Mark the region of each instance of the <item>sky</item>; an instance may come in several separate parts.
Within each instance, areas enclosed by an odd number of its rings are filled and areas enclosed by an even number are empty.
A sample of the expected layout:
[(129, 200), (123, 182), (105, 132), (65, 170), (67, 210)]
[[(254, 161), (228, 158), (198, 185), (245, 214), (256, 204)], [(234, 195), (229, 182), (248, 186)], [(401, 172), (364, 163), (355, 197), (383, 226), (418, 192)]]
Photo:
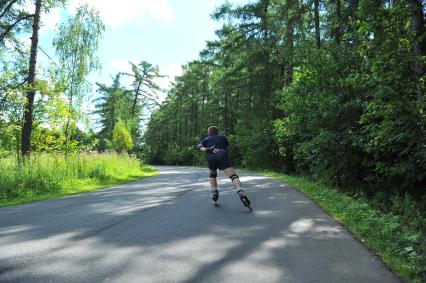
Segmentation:
[[(53, 9), (48, 15), (42, 15), (43, 24), (40, 33), (39, 45), (50, 57), (54, 58), (55, 51), (52, 46), (52, 41), (55, 36), (55, 30), (60, 22), (64, 22), (69, 16), (74, 14), (75, 10), (82, 2), (99, 10), (101, 18), (106, 26), (106, 30), (101, 41), (97, 54), (102, 65), (102, 71), (89, 74), (88, 80), (93, 83), (100, 82), (110, 85), (112, 81), (112, 77), (119, 72), (130, 72), (129, 62), (138, 63), (143, 60), (159, 66), (161, 74), (166, 75), (166, 78), (159, 79), (157, 83), (163, 88), (168, 88), (174, 77), (182, 73), (181, 66), (192, 60), (197, 59), (200, 51), (205, 47), (206, 40), (212, 40), (216, 38), (214, 31), (220, 28), (222, 24), (211, 19), (210, 15), (216, 7), (222, 4), (226, 0), (124, 0), (116, 1), (94, 0), (68, 0), (66, 7)], [(43, 64), (50, 60), (43, 53), (39, 52), (39, 63)], [(249, 0), (232, 0), (228, 2), (238, 4), (244, 4)], [(166, 94), (160, 94), (160, 101), (165, 99)]]

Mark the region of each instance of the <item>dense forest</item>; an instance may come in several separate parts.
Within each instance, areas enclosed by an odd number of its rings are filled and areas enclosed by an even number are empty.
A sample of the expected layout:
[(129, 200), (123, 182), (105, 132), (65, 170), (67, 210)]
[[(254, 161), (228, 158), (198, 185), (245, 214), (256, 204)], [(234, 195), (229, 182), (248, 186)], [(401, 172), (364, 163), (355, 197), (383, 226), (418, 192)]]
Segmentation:
[(153, 113), (145, 136), (146, 146), (144, 154), (149, 162), (161, 164), (200, 164), (203, 157), (190, 149), (206, 134), (207, 126), (216, 125), (230, 140), (232, 156), (237, 165), (252, 168), (269, 168), (312, 177), (345, 189), (353, 193), (388, 201), (401, 197), (412, 198), (426, 204), (426, 120), (425, 61), (426, 42), (425, 25), (425, 2), (415, 0), (407, 1), (292, 1), (258, 0), (242, 6), (237, 6), (226, 3), (216, 9), (212, 15), (216, 19), (224, 21), (223, 28), (217, 31), (218, 40), (208, 42), (198, 59), (185, 65), (183, 76), (178, 77), (164, 104)]
[[(426, 280), (425, 258), (426, 208), (426, 41), (425, 24), (426, 2), (418, 0), (402, 1), (370, 1), (356, 0), (318, 1), (286, 1), (258, 0), (242, 6), (226, 3), (215, 10), (212, 17), (225, 23), (217, 33), (218, 40), (207, 42), (198, 59), (186, 64), (182, 76), (178, 77), (166, 100), (152, 115), (144, 136), (143, 156), (148, 162), (156, 164), (204, 165), (204, 155), (191, 149), (207, 132), (207, 126), (216, 125), (230, 142), (230, 155), (237, 166), (252, 169), (264, 169), (302, 176), (335, 188), (362, 203), (353, 211), (361, 211), (367, 200), (373, 210), (390, 216), (404, 224), (394, 225), (387, 221), (373, 221), (368, 225), (354, 215), (354, 221), (364, 236), (374, 234), (369, 228), (396, 235), (409, 226), (423, 236), (397, 236), (398, 240), (378, 240), (386, 245), (386, 251), (395, 243), (405, 248), (395, 248), (396, 254), (419, 263), (409, 265), (413, 273)], [(374, 219), (374, 215), (366, 213), (364, 219)], [(413, 260), (418, 254), (423, 260)]]

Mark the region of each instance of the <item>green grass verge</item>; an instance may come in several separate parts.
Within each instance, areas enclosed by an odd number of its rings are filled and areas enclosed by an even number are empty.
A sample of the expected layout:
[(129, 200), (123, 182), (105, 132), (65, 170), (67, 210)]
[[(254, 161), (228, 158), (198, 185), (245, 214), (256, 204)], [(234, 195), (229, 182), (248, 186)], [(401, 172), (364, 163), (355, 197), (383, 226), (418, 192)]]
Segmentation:
[(399, 218), (400, 217), (390, 214), (384, 214), (372, 208), (367, 200), (360, 198), (356, 199), (336, 189), (327, 187), (315, 182), (306, 179), (302, 177), (296, 177), (274, 172), (262, 172), (263, 175), (272, 177), (288, 183), (303, 193), (319, 205), (334, 218), (345, 226), (357, 238), (365, 245), (372, 250), (393, 270), (405, 280), (412, 282), (426, 282), (425, 274), (426, 270), (426, 255), (425, 257), (426, 243), (420, 234), (404, 225)]
[(57, 198), (69, 195), (72, 195), (84, 193), (106, 188), (113, 186), (154, 176), (158, 174), (158, 170), (151, 166), (147, 165), (141, 166), (139, 174), (118, 177), (105, 180), (92, 180), (94, 179), (77, 180), (71, 183), (69, 183), (68, 187), (58, 192), (49, 193), (41, 194), (36, 194), (32, 192), (29, 192), (15, 199), (9, 200), (4, 200), (0, 201), (0, 207), (4, 207), (32, 202)]
[(154, 167), (141, 164), (139, 160), (133, 157), (127, 155), (111, 153), (103, 154), (81, 154), (65, 158), (64, 156), (48, 154), (35, 156), (18, 167), (15, 160), (6, 159), (0, 160), (0, 170), (3, 174), (0, 177), (0, 207), (8, 206), (82, 193), (88, 192), (156, 175), (158, 172)]

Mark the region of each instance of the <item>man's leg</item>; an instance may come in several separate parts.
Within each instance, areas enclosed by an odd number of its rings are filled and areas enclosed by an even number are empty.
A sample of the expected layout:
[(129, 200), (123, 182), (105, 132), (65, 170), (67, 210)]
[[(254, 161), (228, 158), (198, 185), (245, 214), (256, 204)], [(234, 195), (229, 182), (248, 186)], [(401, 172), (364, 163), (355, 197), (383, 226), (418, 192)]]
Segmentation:
[(231, 180), (236, 189), (239, 196), (244, 205), (250, 209), (252, 212), (252, 209), (250, 205), (251, 204), (249, 199), (248, 199), (246, 194), (242, 188), (241, 187), (241, 183), (238, 176), (235, 171), (234, 167), (229, 167), (225, 169), (224, 170), (224, 171)]
[(215, 205), (217, 204), (217, 199), (218, 201), (219, 196), (217, 188), (217, 168), (216, 170), (212, 169), (210, 169), (210, 183), (212, 191), (212, 200)]
[(210, 169), (210, 183), (212, 191), (216, 191), (217, 189), (217, 170)]
[(234, 186), (237, 190), (241, 189), (241, 184), (239, 178), (236, 174), (235, 168), (234, 167), (231, 167), (224, 169), (225, 174), (230, 178)]

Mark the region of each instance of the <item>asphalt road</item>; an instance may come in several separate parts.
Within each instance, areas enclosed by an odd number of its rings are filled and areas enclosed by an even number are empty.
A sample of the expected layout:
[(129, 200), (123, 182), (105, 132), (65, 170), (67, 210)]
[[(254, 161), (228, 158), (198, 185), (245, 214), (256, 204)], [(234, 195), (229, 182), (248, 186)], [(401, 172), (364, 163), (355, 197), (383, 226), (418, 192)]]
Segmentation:
[(155, 177), (91, 193), (0, 209), (0, 282), (217, 282), (328, 282), (401, 282), (379, 260), (340, 225), (302, 194), (281, 182), (254, 174), (240, 174), (243, 187), (252, 201), (254, 212), (249, 212), (241, 203), (229, 180), (219, 173), (220, 207), (212, 207), (208, 181), (208, 170), (188, 167), (159, 167), (161, 173)]

